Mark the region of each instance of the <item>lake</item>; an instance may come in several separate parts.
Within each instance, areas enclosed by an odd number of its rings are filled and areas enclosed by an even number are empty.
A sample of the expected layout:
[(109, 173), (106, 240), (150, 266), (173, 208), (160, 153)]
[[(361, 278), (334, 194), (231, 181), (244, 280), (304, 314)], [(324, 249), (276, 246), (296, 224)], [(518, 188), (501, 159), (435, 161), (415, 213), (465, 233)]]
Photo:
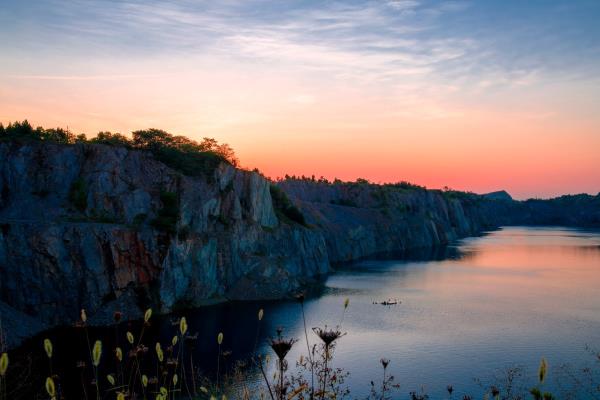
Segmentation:
[[(507, 227), (475, 238), (464, 239), (428, 260), (422, 255), (415, 260), (382, 260), (364, 261), (340, 268), (326, 279), (324, 293), (304, 301), (308, 327), (340, 324), (344, 299), (349, 298), (350, 304), (343, 318), (342, 330), (348, 334), (338, 341), (334, 366), (344, 367), (351, 375), (347, 381), (355, 398), (368, 395), (370, 380), (381, 381), (381, 357), (391, 359), (389, 371), (400, 385), (399, 397), (407, 398), (409, 392), (424, 389), (433, 399), (447, 396), (446, 386), (450, 384), (455, 387), (455, 399), (468, 392), (479, 398), (490, 384), (502, 385), (507, 368), (519, 366), (523, 375), (515, 384), (534, 383), (541, 357), (548, 359), (549, 377), (545, 389), (559, 389), (557, 382), (570, 385), (561, 366), (567, 363), (579, 368), (595, 361), (585, 345), (600, 350), (600, 232), (560, 228)], [(306, 347), (300, 305), (295, 301), (231, 303), (186, 312), (190, 332), (199, 334), (195, 350), (197, 364), (204, 370), (213, 369), (216, 364), (216, 338), (219, 331), (225, 333), (222, 349), (231, 351), (230, 361), (247, 358), (258, 342), (258, 352), (270, 352), (266, 339), (275, 335), (275, 327), (282, 326), (284, 335), (299, 338), (287, 359), (295, 361)], [(173, 317), (160, 320), (148, 334), (168, 342), (176, 328), (169, 323)], [(58, 351), (68, 352), (76, 341), (69, 330), (56, 338)], [(257, 311), (264, 307), (264, 318), (257, 342)], [(373, 303), (396, 298), (400, 304), (388, 306)], [(309, 330), (309, 339), (314, 343), (318, 338)], [(251, 378), (257, 382), (261, 379), (255, 370)]]

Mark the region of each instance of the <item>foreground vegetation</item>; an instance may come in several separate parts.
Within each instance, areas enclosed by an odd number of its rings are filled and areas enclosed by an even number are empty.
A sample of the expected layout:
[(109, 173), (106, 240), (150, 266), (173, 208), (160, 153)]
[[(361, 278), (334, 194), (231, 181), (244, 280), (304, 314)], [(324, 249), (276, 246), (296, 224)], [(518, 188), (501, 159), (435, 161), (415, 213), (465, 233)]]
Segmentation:
[[(102, 340), (91, 340), (86, 313), (83, 309), (76, 326), (87, 345), (87, 354), (81, 354), (77, 365), (80, 377), (64, 376), (54, 364), (59, 354), (55, 354), (52, 341), (44, 338), (39, 347), (47, 360), (47, 374), (39, 388), (25, 375), (14, 369), (11, 357), (4, 349), (4, 340), (0, 341), (0, 400), (31, 398), (31, 391), (35, 392), (34, 399), (67, 399), (65, 385), (79, 385), (80, 389), (76, 399), (154, 399), (158, 400), (191, 399), (225, 400), (229, 398), (271, 400), (317, 400), (354, 398), (347, 384), (350, 374), (339, 366), (333, 366), (336, 347), (346, 334), (343, 330), (344, 317), (349, 304), (348, 298), (344, 303), (339, 322), (333, 327), (326, 326), (309, 329), (304, 311), (304, 295), (297, 297), (304, 328), (304, 338), (288, 338), (280, 327), (269, 341), (270, 355), (257, 352), (261, 323), (265, 317), (262, 309), (258, 310), (255, 346), (252, 356), (245, 362), (238, 362), (232, 371), (223, 373), (223, 362), (228, 353), (222, 349), (223, 334), (219, 333), (215, 339), (218, 347), (218, 356), (215, 362), (213, 377), (204, 376), (194, 365), (192, 348), (198, 336), (189, 334), (186, 317), (180, 318), (171, 340), (167, 342), (145, 343), (145, 330), (152, 324), (152, 310), (148, 309), (144, 315), (143, 324), (138, 332), (119, 332), (119, 325), (122, 315), (118, 312), (114, 315), (116, 340), (114, 348), (106, 348)], [(545, 389), (549, 366), (543, 358), (539, 368), (537, 381), (523, 389), (517, 388), (517, 379), (523, 376), (521, 368), (512, 368), (506, 371), (506, 375), (493, 384), (487, 386), (480, 383), (484, 399), (510, 400), (525, 399), (541, 400), (582, 398), (599, 399), (600, 393), (597, 378), (598, 369), (588, 368), (581, 370), (563, 369), (563, 375), (569, 379), (559, 398)], [(391, 361), (382, 357), (380, 372), (375, 371), (366, 400), (388, 400), (402, 398), (413, 400), (427, 400), (430, 396), (423, 390), (405, 390), (389, 372)], [(458, 386), (446, 385), (447, 398), (470, 400), (476, 398), (457, 390)], [(289, 359), (288, 354), (295, 345), (305, 351), (295, 362)], [(251, 375), (257, 372), (262, 376), (262, 384), (252, 383)], [(593, 353), (598, 366), (600, 353)], [(0, 338), (4, 339), (4, 333), (0, 331)]]

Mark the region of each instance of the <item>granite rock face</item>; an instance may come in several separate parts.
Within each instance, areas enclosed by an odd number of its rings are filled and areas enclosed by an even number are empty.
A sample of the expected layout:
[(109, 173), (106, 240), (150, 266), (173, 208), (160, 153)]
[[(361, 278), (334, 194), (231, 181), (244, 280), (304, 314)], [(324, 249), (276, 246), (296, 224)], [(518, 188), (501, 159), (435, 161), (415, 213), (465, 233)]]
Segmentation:
[(110, 324), (114, 311), (122, 311), (126, 317), (138, 318), (147, 306), (163, 313), (229, 299), (285, 298), (328, 273), (332, 265), (374, 256), (403, 254), (418, 249), (430, 249), (504, 225), (525, 224), (553, 224), (600, 227), (600, 196), (578, 195), (549, 200), (513, 201), (506, 192), (484, 196), (466, 193), (429, 190), (409, 185), (373, 185), (365, 182), (330, 183), (304, 179), (290, 179), (276, 183), (303, 215), (306, 225), (291, 221), (282, 210), (275, 210), (269, 181), (258, 173), (239, 170), (225, 163), (197, 177), (186, 176), (158, 161), (148, 152), (96, 144), (61, 145), (39, 142), (24, 143), (4, 142), (0, 144), (0, 320), (10, 329), (9, 344), (13, 345), (38, 331), (75, 322), (84, 307), (92, 324)]
[[(93, 323), (110, 323), (113, 311), (118, 310), (137, 318), (145, 307), (153, 306), (156, 311), (167, 312), (179, 307), (192, 307), (224, 299), (278, 298), (287, 295), (329, 271), (329, 265), (324, 238), (319, 232), (297, 224), (285, 224), (280, 222), (273, 207), (270, 195), (270, 182), (258, 174), (237, 169), (224, 163), (206, 177), (187, 177), (154, 160), (149, 153), (102, 145), (79, 144), (67, 146), (41, 143), (24, 144), (0, 143), (0, 298), (3, 321), (22, 313), (35, 321), (27, 326), (41, 328), (73, 323), (78, 317), (80, 309), (85, 308)], [(156, 223), (166, 215), (176, 215), (176, 223)]]
[(453, 198), (441, 192), (421, 189), (353, 183), (333, 184), (303, 180), (287, 180), (280, 183), (281, 188), (288, 193), (302, 211), (310, 224), (322, 231), (326, 241), (331, 263), (340, 263), (378, 255), (407, 253), (413, 250), (445, 245), (458, 238), (475, 235), (498, 226), (505, 222), (506, 218), (501, 215), (502, 204), (484, 200), (481, 196), (464, 195)]
[(307, 179), (288, 179), (277, 183), (294, 201), (301, 210), (309, 224), (323, 233), (331, 263), (349, 262), (360, 258), (390, 255), (403, 255), (423, 249), (446, 245), (459, 238), (477, 235), (485, 231), (508, 225), (551, 225), (600, 228), (600, 194), (593, 196), (584, 194), (559, 197), (555, 199), (516, 201), (505, 191), (482, 195), (452, 191), (430, 190), (407, 184), (374, 185), (366, 182), (332, 183)]

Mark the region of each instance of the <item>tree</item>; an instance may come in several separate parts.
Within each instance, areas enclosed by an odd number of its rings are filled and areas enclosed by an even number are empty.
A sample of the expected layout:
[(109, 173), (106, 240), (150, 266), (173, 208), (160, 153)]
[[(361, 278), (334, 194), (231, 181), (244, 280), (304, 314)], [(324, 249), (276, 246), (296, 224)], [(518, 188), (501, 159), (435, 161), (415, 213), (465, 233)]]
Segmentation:
[(120, 146), (131, 147), (131, 141), (125, 136), (119, 133), (112, 133), (108, 131), (101, 131), (93, 138), (89, 141), (93, 143), (98, 143), (116, 146)]
[(75, 135), (67, 130), (60, 128), (51, 128), (49, 129), (37, 128), (36, 131), (40, 131), (40, 139), (58, 143), (67, 144), (75, 142)]

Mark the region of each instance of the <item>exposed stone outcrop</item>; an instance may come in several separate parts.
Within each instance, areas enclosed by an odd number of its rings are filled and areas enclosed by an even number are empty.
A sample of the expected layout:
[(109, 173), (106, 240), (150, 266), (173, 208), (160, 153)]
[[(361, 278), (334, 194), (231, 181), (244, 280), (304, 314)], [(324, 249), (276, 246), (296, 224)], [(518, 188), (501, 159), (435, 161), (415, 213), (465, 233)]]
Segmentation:
[[(81, 144), (68, 146), (39, 143), (26, 144), (0, 143), (0, 299), (11, 311), (23, 313), (38, 321), (38, 328), (71, 323), (78, 317), (80, 308), (86, 308), (92, 322), (107, 323), (117, 309), (137, 318), (144, 307), (152, 305), (157, 311), (168, 312), (178, 307), (193, 307), (212, 301), (234, 298), (280, 298), (328, 272), (329, 264), (324, 240), (320, 233), (297, 224), (281, 224), (273, 208), (270, 193), (270, 182), (258, 174), (237, 169), (224, 163), (207, 177), (187, 177), (156, 161), (149, 153), (102, 145)], [(166, 228), (156, 222), (166, 207), (174, 208), (163, 214), (177, 214), (176, 223)]]
[(454, 197), (439, 191), (433, 191), (412, 187), (404, 188), (391, 185), (386, 186), (352, 183), (331, 184), (306, 180), (287, 180), (280, 183), (281, 187), (292, 197), (307, 219), (308, 223), (315, 226), (324, 234), (331, 263), (346, 262), (362, 258), (385, 254), (403, 253), (420, 248), (444, 245), (458, 238), (478, 234), (485, 230), (495, 228), (502, 222), (491, 208), (499, 208), (495, 203), (485, 200), (479, 196), (464, 194)]
[(364, 182), (336, 183), (292, 179), (277, 183), (303, 214), (306, 226), (288, 219), (282, 211), (274, 209), (270, 182), (258, 173), (239, 170), (226, 163), (200, 177), (189, 177), (164, 165), (147, 152), (96, 144), (60, 145), (40, 142), (20, 143), (0, 142), (0, 315), (11, 345), (38, 331), (77, 320), (81, 307), (86, 309), (92, 323), (109, 324), (116, 309), (128, 316), (137, 317), (150, 305), (159, 313), (229, 299), (282, 298), (329, 273), (330, 265), (383, 254), (394, 254), (448, 244), (457, 238), (474, 235), (505, 224), (559, 224), (579, 226), (600, 226), (600, 196), (567, 196), (552, 200), (513, 201), (508, 194), (489, 196), (428, 190), (408, 185), (372, 185)]

